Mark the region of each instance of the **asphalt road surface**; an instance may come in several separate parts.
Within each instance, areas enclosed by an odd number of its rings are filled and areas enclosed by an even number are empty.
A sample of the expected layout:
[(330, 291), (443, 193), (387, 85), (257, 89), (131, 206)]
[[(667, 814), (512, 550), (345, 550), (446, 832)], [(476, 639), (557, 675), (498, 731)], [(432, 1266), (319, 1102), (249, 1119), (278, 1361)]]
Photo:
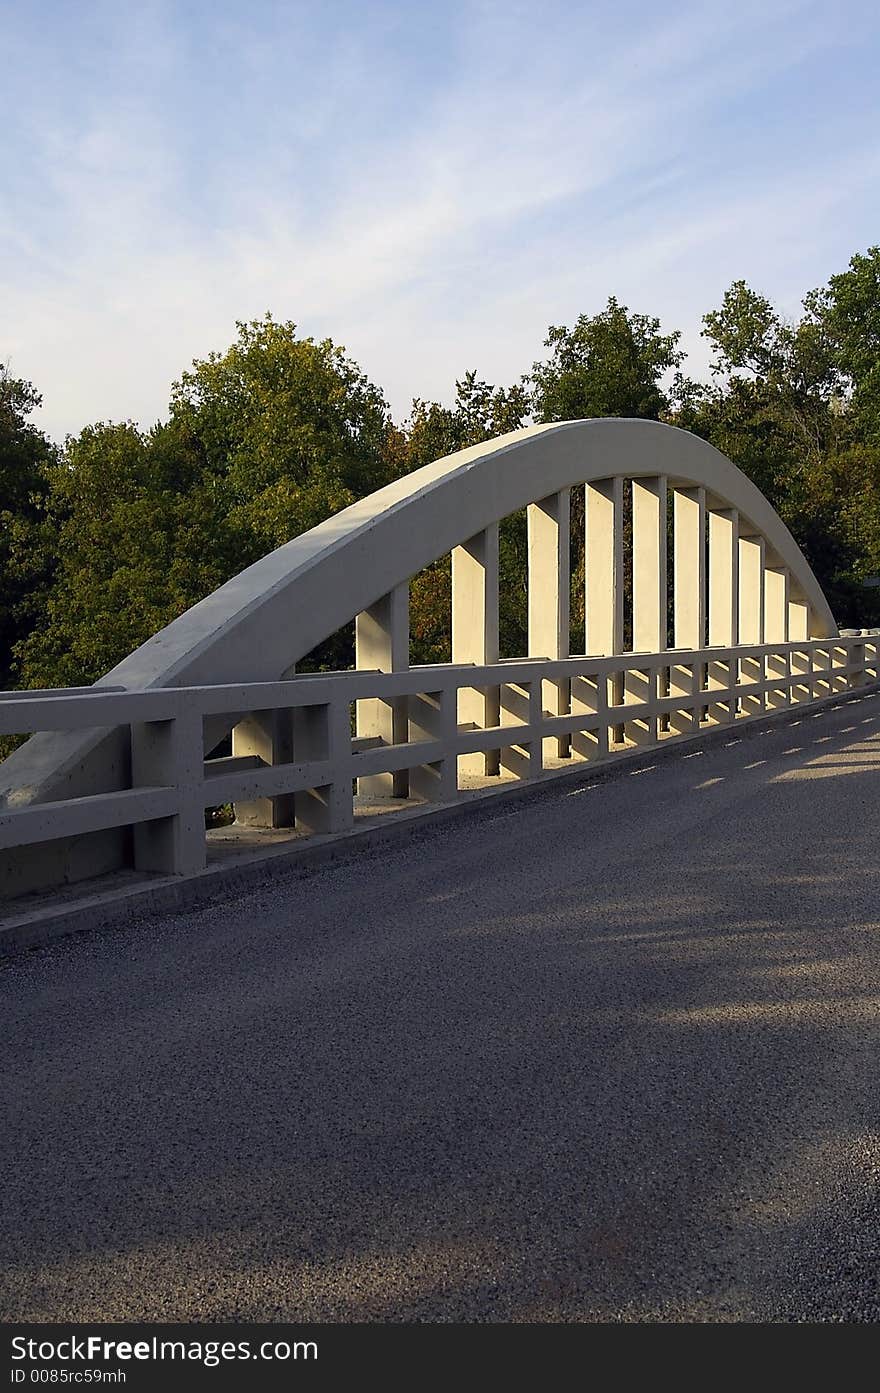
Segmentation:
[(876, 1321), (880, 1315), (880, 1083), (880, 695), (761, 731), (735, 731), (729, 743), (574, 788), (544, 790), (514, 809), (497, 807), (399, 846), (191, 913), (148, 919), (23, 955), (0, 971), (3, 1049), (0, 1155), (0, 1314), (7, 1320), (682, 1320)]

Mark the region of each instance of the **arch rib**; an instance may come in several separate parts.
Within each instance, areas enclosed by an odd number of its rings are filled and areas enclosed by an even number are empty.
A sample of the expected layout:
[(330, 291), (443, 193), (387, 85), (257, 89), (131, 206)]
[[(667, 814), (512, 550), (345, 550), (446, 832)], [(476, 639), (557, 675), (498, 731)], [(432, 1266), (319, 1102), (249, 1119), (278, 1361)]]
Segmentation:
[(424, 567), (539, 498), (583, 482), (666, 475), (677, 488), (703, 488), (739, 511), (748, 531), (762, 537), (797, 580), (814, 614), (814, 637), (832, 636), (837, 630), (825, 597), (791, 534), (754, 484), (715, 448), (692, 434), (653, 421), (603, 419), (526, 428), (443, 458), (379, 490), (253, 564), (150, 639), (100, 681), (130, 687), (233, 681), (275, 679), (332, 633)]

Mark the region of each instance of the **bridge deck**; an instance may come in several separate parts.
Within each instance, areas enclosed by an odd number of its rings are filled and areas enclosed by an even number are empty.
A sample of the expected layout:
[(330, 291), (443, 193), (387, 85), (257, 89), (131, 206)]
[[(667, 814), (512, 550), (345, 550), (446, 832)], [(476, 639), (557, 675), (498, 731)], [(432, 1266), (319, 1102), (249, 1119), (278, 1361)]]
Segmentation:
[(741, 1319), (880, 1318), (876, 1281), (877, 1057), (880, 992), (880, 697), (874, 694), (761, 731), (732, 732), (731, 742), (579, 789), (551, 789), (525, 806), (497, 807), (404, 845), (213, 907), (64, 942), (8, 963), (0, 975), (4, 1042), (0, 1310), (6, 1319)]

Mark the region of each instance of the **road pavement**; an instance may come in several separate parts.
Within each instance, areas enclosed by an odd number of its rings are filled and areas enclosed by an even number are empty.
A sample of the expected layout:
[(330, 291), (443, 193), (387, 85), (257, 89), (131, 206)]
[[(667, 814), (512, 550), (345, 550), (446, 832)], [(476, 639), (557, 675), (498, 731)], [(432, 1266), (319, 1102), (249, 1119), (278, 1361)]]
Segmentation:
[(880, 694), (758, 731), (736, 730), (728, 742), (566, 788), (543, 788), (522, 805), (488, 808), (405, 843), (202, 908), (60, 942), (10, 961), (0, 972), (3, 1130), (0, 1134), (0, 1315), (7, 1320), (874, 1321), (880, 1317), (878, 1211), (880, 1175)]

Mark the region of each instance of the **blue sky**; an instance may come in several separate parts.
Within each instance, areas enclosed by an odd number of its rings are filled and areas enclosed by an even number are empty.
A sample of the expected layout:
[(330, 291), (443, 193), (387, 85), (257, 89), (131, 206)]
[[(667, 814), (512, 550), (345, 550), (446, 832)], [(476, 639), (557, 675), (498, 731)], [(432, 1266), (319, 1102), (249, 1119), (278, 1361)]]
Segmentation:
[(704, 376), (709, 362), (699, 323), (733, 278), (743, 277), (793, 315), (803, 294), (880, 239), (880, 9), (873, 3), (790, 0), (684, 3), (473, 3), (273, 2), (96, 3), (0, 0), (0, 66), (6, 85), (0, 185), (0, 358), (44, 392), (41, 424), (58, 438), (96, 419), (134, 419), (147, 427), (165, 413), (171, 383), (192, 360), (231, 343), (235, 321), (272, 313), (341, 343), (386, 393), (399, 420), (415, 394), (449, 401), (455, 378), (471, 367), (494, 383), (511, 382), (540, 355), (547, 326), (600, 310), (609, 294), (683, 332), (691, 372)]

